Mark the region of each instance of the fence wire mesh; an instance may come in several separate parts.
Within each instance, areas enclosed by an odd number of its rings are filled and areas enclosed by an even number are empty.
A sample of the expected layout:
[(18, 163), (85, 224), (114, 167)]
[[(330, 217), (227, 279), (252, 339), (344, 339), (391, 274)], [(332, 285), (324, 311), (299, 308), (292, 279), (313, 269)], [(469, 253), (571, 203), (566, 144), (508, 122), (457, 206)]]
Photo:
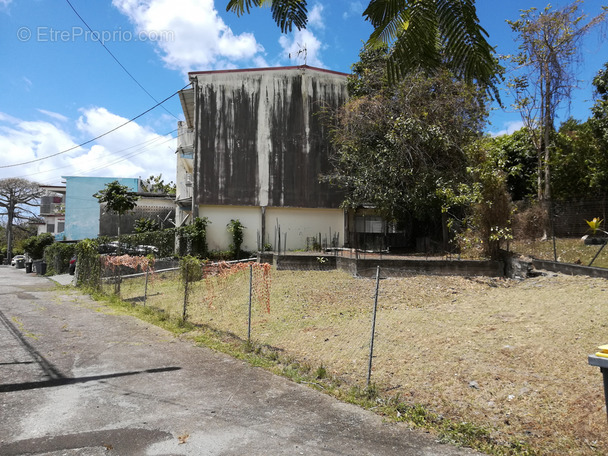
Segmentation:
[[(585, 365), (587, 351), (605, 336), (605, 325), (596, 313), (607, 309), (602, 300), (605, 280), (587, 278), (583, 290), (576, 277), (558, 276), (520, 281), (483, 277), (404, 275), (400, 269), (381, 268), (371, 381), (380, 391), (412, 404), (424, 404), (429, 410), (457, 421), (469, 422), (500, 431), (501, 438), (532, 441), (550, 450), (546, 454), (596, 454), (581, 449), (581, 441), (593, 442), (590, 448), (608, 449), (608, 442), (604, 436), (605, 413), (599, 373)], [(283, 270), (253, 265), (251, 328), (251, 341), (314, 370), (322, 366), (328, 374), (348, 385), (366, 387), (377, 269), (360, 270), (358, 276), (339, 270), (327, 270), (322, 262), (308, 264), (304, 270)], [(186, 315), (189, 322), (211, 328), (246, 341), (249, 335), (249, 305), (250, 275), (249, 264), (207, 270), (202, 279), (189, 284)], [(145, 275), (122, 279), (120, 293), (123, 300), (159, 309), (169, 318), (182, 318), (185, 290), (178, 270), (149, 274), (147, 289)], [(114, 283), (104, 285), (109, 292), (114, 292)]]

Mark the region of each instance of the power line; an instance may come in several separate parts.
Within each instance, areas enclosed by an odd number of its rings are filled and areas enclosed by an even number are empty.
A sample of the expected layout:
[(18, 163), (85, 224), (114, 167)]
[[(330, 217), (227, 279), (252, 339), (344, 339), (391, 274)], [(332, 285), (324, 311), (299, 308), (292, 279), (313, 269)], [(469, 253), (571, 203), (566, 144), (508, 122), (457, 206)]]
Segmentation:
[[(138, 144), (133, 145), (117, 151), (111, 151), (110, 154), (117, 154), (138, 147), (137, 151), (132, 152), (113, 162), (107, 163), (101, 166), (90, 168), (84, 171), (78, 171), (77, 174), (81, 174), (84, 172), (90, 172), (106, 168), (119, 162), (140, 154), (146, 151), (153, 146), (159, 146), (174, 140), (178, 138), (179, 136), (166, 139), (165, 137), (174, 133), (179, 130), (175, 129), (169, 132)], [(19, 176), (19, 178), (28, 178), (35, 175), (46, 174), (63, 169), (75, 166), (72, 164), (60, 167)], [(152, 144), (162, 139), (166, 140), (159, 144)]]
[(160, 105), (173, 97), (186, 88), (191, 85), (191, 82), (181, 89), (177, 91), (171, 95), (147, 110), (133, 118), (114, 128), (96, 137), (91, 139), (72, 147), (56, 153), (43, 157), (19, 163), (8, 165), (1, 165), (0, 169), (15, 167), (33, 163), (44, 160), (69, 152), (99, 139), (119, 129), (143, 116), (154, 109)]
[[(127, 69), (110, 50), (100, 38), (98, 32), (93, 30), (80, 14), (78, 12), (69, 0), (65, 0), (77, 16), (93, 35), (99, 43), (108, 53), (123, 70), (145, 93), (153, 100), (158, 103), (158, 100), (149, 92), (143, 86)], [(176, 119), (179, 120), (176, 116), (163, 106), (162, 108), (168, 113)]]

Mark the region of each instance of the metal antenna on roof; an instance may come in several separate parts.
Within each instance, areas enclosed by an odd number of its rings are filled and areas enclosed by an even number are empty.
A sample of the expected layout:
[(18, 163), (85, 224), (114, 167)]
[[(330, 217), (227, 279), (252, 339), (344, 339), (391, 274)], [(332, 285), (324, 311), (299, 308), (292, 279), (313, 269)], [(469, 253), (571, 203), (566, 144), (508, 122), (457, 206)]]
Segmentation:
[[(299, 46), (299, 49), (294, 57), (294, 58), (299, 57), (302, 55), (304, 56), (304, 65), (307, 65), (307, 51), (306, 44), (302, 45), (299, 43), (296, 44)], [(290, 60), (292, 58), (292, 54), (290, 53), (289, 52), (289, 56)]]

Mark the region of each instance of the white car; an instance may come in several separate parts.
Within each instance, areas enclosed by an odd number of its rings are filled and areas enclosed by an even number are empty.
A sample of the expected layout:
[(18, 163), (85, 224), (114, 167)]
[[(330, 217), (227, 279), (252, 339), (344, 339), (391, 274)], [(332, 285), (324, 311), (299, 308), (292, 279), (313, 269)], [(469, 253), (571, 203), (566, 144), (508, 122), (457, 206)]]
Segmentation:
[(25, 256), (23, 255), (15, 255), (11, 260), (11, 266), (16, 266), (18, 260), (24, 260), (25, 262)]

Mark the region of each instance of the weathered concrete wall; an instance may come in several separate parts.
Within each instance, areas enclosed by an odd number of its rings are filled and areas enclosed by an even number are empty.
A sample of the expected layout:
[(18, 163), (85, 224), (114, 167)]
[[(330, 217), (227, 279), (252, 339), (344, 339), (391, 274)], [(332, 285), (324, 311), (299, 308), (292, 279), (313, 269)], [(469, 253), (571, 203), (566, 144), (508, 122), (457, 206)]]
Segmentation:
[(533, 259), (532, 263), (535, 268), (548, 271), (571, 275), (585, 275), (587, 276), (608, 279), (608, 269), (602, 268), (579, 265), (568, 263), (563, 263), (545, 260)]
[(298, 67), (250, 70), (189, 73), (196, 81), (199, 102), (195, 112), (196, 120), (199, 181), (196, 197), (199, 204), (338, 208), (342, 200), (342, 194), (325, 184), (319, 183), (319, 175), (330, 171), (329, 157), (330, 147), (327, 128), (323, 126), (320, 114), (323, 109), (339, 107), (347, 100), (346, 75), (304, 66)]
[(259, 261), (275, 264), (278, 270), (326, 270), (339, 269), (364, 277), (375, 277), (378, 265), (381, 267), (381, 277), (400, 277), (414, 275), (449, 275), (470, 277), (475, 276), (504, 277), (504, 265), (501, 261), (451, 260), (424, 260), (360, 259), (328, 255), (320, 253), (316, 255), (273, 255), (265, 254), (259, 256)]
[(323, 241), (331, 242), (331, 237), (338, 236), (339, 246), (343, 245), (344, 239), (345, 215), (343, 209), (320, 209), (290, 208), (268, 207), (266, 211), (266, 222), (264, 243), (270, 243), (276, 251), (278, 247), (278, 238), (275, 233), (278, 222), (281, 232), (281, 243), (280, 250), (292, 250), (303, 249), (307, 247), (307, 238), (318, 237), (320, 232)]

